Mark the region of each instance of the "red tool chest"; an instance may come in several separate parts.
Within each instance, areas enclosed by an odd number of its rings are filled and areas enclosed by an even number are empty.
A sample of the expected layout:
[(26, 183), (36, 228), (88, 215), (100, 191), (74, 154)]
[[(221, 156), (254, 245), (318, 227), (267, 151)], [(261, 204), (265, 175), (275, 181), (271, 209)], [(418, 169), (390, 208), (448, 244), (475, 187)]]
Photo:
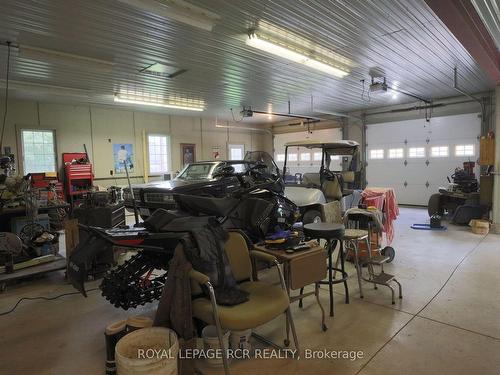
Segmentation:
[(73, 160), (81, 161), (87, 159), (87, 153), (63, 153), (63, 160), (65, 172), (65, 182), (67, 193), (72, 203), (73, 199), (73, 196), (83, 195), (89, 192), (93, 185), (93, 181), (92, 164), (88, 162), (84, 163), (72, 163)]

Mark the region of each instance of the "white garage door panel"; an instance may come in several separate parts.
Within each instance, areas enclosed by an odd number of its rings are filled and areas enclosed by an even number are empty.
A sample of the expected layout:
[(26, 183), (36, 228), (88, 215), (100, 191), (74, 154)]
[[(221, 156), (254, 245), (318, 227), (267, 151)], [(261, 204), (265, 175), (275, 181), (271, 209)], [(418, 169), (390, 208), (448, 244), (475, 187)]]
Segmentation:
[(374, 186), (370, 181), (386, 181), (393, 184), (402, 183), (402, 179), (400, 175), (393, 171), (398, 168), (402, 165), (403, 161), (399, 160), (397, 161), (387, 160), (377, 161), (371, 160), (367, 169), (367, 180), (368, 184)]
[(419, 184), (411, 185), (411, 184), (406, 186), (400, 185), (392, 186), (396, 193), (396, 198), (399, 203), (403, 204), (421, 205), (423, 197), (423, 193), (427, 192), (427, 188), (423, 185)]
[[(429, 123), (423, 119), (368, 125), (367, 130), (367, 153), (368, 157), (367, 180), (369, 186), (382, 186), (395, 188), (399, 204), (426, 205), (430, 196), (442, 186), (447, 186), (448, 182), (446, 177), (451, 176), (457, 167), (461, 167), (464, 161), (476, 161), (479, 154), (479, 146), (478, 137), (480, 133), (480, 118), (475, 114), (468, 114), (432, 118)], [(455, 157), (455, 146), (460, 144), (473, 144), (475, 148), (475, 155), (470, 157)], [(431, 146), (449, 146), (449, 157), (431, 157)], [(425, 147), (426, 154), (424, 158), (408, 158), (408, 150), (412, 147)], [(389, 159), (388, 155), (391, 148), (404, 148), (404, 159)], [(384, 160), (370, 160), (370, 152), (374, 149), (384, 149)], [(477, 175), (479, 167), (475, 169)]]

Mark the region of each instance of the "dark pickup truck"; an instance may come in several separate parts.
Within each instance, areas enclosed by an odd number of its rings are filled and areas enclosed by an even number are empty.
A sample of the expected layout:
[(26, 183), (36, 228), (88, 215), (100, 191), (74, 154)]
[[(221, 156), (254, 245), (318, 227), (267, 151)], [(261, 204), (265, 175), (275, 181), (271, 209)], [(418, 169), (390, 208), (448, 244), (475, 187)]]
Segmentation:
[[(186, 166), (173, 180), (153, 182), (139, 185), (133, 185), (134, 196), (139, 213), (144, 218), (150, 216), (157, 208), (172, 209), (176, 209), (176, 204), (173, 197), (174, 194), (186, 194), (217, 197), (224, 197), (241, 187), (236, 177), (231, 177), (217, 176), (225, 167), (232, 166), (236, 173), (246, 172), (250, 168), (258, 162), (266, 164), (267, 168), (267, 174), (279, 177), (279, 171), (273, 159), (265, 152), (256, 151), (254, 152), (248, 152), (244, 160), (218, 161), (205, 161), (192, 163)], [(133, 209), (133, 203), (131, 197), (130, 190), (126, 187), (123, 192), (123, 197), (126, 207), (131, 210)]]

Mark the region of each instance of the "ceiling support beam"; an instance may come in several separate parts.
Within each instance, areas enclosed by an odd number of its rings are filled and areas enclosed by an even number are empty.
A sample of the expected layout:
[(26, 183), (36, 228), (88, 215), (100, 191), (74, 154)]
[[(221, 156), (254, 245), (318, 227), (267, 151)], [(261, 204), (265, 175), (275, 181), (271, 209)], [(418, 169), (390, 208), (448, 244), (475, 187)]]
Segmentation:
[(493, 40), (470, 0), (424, 0), (427, 4), (448, 28), (471, 55), (496, 84), (500, 84), (500, 54)]

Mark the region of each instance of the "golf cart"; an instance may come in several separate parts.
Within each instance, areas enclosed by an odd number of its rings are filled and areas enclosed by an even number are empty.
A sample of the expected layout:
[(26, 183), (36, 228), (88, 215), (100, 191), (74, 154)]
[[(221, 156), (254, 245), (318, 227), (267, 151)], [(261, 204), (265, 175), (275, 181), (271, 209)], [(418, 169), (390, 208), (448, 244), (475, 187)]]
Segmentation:
[[(348, 202), (349, 206), (357, 204), (353, 191), (361, 188), (361, 179), (360, 172), (361, 168), (359, 146), (357, 142), (349, 140), (342, 140), (333, 142), (324, 143), (316, 141), (289, 142), (285, 144), (285, 157), (283, 169), (283, 174), (285, 182), (285, 195), (300, 208), (303, 224), (321, 221), (321, 205), (328, 202), (335, 201)], [(344, 209), (347, 204), (343, 204)]]

